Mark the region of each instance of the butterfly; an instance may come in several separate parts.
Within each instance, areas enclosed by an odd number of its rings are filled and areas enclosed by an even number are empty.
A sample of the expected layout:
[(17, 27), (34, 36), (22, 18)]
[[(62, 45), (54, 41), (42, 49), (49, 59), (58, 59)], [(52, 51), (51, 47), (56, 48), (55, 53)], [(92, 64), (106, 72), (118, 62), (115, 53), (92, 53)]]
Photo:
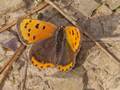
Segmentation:
[(20, 38), (21, 41), (26, 45), (31, 45), (32, 43), (32, 46), (29, 53), (29, 59), (31, 60), (32, 64), (39, 68), (40, 69), (44, 69), (49, 68), (56, 67), (59, 71), (66, 72), (70, 70), (74, 67), (76, 61), (76, 57), (78, 53), (80, 50), (81, 38), (81, 34), (78, 28), (74, 26), (65, 26), (58, 27), (54, 24), (41, 20), (26, 18), (22, 19), (19, 19), (17, 24), (18, 30), (18, 34)]

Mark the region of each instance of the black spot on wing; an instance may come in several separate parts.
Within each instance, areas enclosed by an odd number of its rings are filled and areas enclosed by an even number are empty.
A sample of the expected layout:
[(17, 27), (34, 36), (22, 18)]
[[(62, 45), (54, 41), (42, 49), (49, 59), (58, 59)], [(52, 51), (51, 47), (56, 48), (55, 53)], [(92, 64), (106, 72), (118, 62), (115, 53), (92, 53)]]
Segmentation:
[(36, 24), (35, 27), (37, 30), (39, 28), (39, 24)]
[(72, 68), (72, 66), (69, 66), (69, 68)]
[(40, 66), (40, 68), (43, 68), (43, 66)]
[(28, 23), (24, 24), (26, 25), (30, 24)]
[(32, 31), (30, 30), (32, 29), (28, 29), (28, 32)]
[(77, 30), (77, 36), (79, 39), (79, 32)]
[(39, 65), (35, 64), (36, 67)]
[(30, 37), (30, 33), (28, 33), (29, 38)]
[(60, 70), (60, 67), (57, 68)]
[(27, 28), (26, 24), (24, 27), (25, 28)]
[(43, 26), (43, 30), (44, 29), (47, 27)]
[(33, 36), (33, 40), (37, 39), (35, 38), (37, 37)]
[(48, 68), (51, 66), (49, 65), (45, 66)]
[(77, 40), (77, 37), (75, 37), (75, 40)]
[(69, 69), (68, 68), (64, 71), (68, 71)]
[(71, 31), (69, 31), (69, 34), (71, 34)]
[(33, 60), (32, 63), (33, 64), (34, 64)]
[(32, 22), (32, 20), (29, 20), (29, 22)]
[(27, 28), (27, 25), (30, 23), (26, 23), (24, 28)]
[(72, 29), (72, 35), (74, 35), (74, 31)]
[(76, 43), (75, 41), (75, 45), (76, 47)]

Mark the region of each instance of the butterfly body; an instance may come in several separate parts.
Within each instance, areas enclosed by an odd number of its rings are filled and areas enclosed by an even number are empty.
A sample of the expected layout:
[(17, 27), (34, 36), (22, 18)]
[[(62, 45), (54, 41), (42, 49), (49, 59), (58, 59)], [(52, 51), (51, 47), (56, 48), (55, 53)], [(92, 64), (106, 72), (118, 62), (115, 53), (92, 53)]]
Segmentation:
[[(59, 71), (61, 71), (65, 72), (71, 70), (72, 68), (75, 64), (76, 57), (80, 49), (80, 46), (81, 38), (79, 29), (73, 26), (61, 27), (56, 27), (55, 25), (48, 22), (41, 21), (37, 20), (28, 19), (23, 19), (19, 24), (19, 31), (21, 36), (19, 37), (22, 37), (22, 41), (26, 43), (27, 44), (31, 44), (32, 42), (32, 46), (30, 52), (30, 59), (32, 63), (40, 69), (45, 69), (50, 67), (54, 67), (58, 68)], [(30, 37), (27, 36), (29, 30), (25, 28), (26, 23), (31, 21), (32, 23), (27, 24), (27, 28), (31, 28), (32, 32)], [(36, 29), (36, 26), (39, 22), (39, 27), (40, 28)], [(34, 35), (37, 39), (35, 41), (33, 38)], [(47, 28), (43, 29), (44, 25)], [(38, 30), (40, 31), (37, 31)]]

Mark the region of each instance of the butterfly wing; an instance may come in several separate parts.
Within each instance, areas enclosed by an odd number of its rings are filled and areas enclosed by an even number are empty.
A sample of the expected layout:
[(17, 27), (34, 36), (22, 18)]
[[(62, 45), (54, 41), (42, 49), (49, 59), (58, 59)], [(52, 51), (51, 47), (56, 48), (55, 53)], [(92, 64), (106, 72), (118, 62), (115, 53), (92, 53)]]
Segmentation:
[(32, 64), (36, 66), (40, 69), (45, 69), (49, 67), (54, 67), (55, 65), (55, 64), (54, 60), (56, 51), (55, 48), (55, 43), (54, 38), (50, 38), (48, 39), (47, 39), (43, 41), (35, 43), (32, 47), (30, 51), (30, 59), (32, 62)]
[[(56, 67), (60, 70), (59, 71), (65, 72), (70, 70), (74, 66), (76, 58), (77, 53), (79, 52), (80, 44), (80, 33), (78, 29), (72, 26), (68, 26), (64, 30), (60, 30), (56, 31), (55, 35), (52, 37), (40, 42), (38, 42), (34, 44), (33, 45), (30, 51), (30, 59), (34, 65), (38, 67), (40, 69), (44, 69), (49, 67), (53, 67), (58, 66)], [(77, 44), (76, 44), (73, 48), (71, 44), (74, 42), (75, 44), (75, 41), (71, 41), (75, 39), (72, 39), (77, 37), (77, 33), (79, 34), (79, 38), (76, 41)], [(71, 30), (74, 30), (75, 35), (74, 36), (70, 35), (69, 31), (73, 32)], [(73, 28), (71, 29), (70, 27), (71, 27)]]
[(80, 33), (79, 29), (73, 26), (67, 26), (64, 30), (65, 35), (65, 39), (63, 39), (63, 44), (61, 49), (62, 53), (61, 51), (62, 54), (60, 54), (61, 58), (58, 63), (58, 68), (59, 70), (64, 72), (68, 71), (74, 67), (76, 59), (76, 56), (80, 49), (80, 39), (81, 41)]
[(53, 36), (53, 35), (56, 30), (56, 26), (53, 24), (49, 22), (43, 21), (32, 19), (19, 19), (18, 21), (18, 25), (17, 23), (19, 34), (21, 39), (25, 44), (29, 44), (34, 43), (38, 41), (44, 40), (52, 36)]
[(64, 31), (65, 31), (67, 41), (73, 52), (76, 52), (78, 49), (80, 45), (81, 35), (79, 29), (73, 26), (67, 26)]

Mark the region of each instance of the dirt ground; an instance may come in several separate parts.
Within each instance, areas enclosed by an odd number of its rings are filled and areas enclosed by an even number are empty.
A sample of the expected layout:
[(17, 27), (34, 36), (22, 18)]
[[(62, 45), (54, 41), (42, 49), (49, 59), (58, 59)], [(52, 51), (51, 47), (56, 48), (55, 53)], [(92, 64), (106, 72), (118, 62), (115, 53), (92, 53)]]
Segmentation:
[[(83, 39), (80, 52), (77, 58), (77, 63), (75, 68), (71, 71), (67, 73), (63, 73), (59, 72), (55, 69), (38, 70), (35, 66), (34, 67), (28, 59), (28, 54), (30, 47), (29, 45), (27, 48), (20, 58), (13, 64), (12, 69), (9, 73), (8, 77), (6, 77), (5, 81), (0, 86), (0, 90), (55, 90), (120, 90), (120, 63), (114, 59), (111, 58), (107, 55), (87, 37), (83, 35)], [(54, 0), (55, 5), (56, 4), (64, 10), (67, 14), (75, 19), (77, 23), (81, 26), (81, 30), (86, 30), (90, 35), (94, 37), (95, 40), (100, 42), (101, 44), (100, 40), (103, 41), (106, 46), (107, 49), (120, 60), (120, 0)], [(27, 13), (30, 9), (31, 8), (38, 5), (43, 1), (39, 0), (0, 0), (0, 28), (4, 26), (8, 23)], [(10, 42), (14, 42), (16, 47), (15, 48), (19, 47), (20, 43), (14, 33), (11, 33), (11, 31), (17, 31), (16, 25), (12, 27), (10, 31), (7, 31), (0, 33), (0, 67), (2, 67), (4, 63), (8, 61), (10, 58), (15, 52), (10, 50), (6, 50), (5, 47), (7, 47), (7, 43)], [(59, 26), (62, 25), (70, 25), (70, 21), (69, 23), (60, 13), (50, 6), (48, 6), (43, 10), (38, 12), (31, 16), (32, 18), (36, 18), (41, 17), (40, 19), (42, 19), (54, 23)]]

